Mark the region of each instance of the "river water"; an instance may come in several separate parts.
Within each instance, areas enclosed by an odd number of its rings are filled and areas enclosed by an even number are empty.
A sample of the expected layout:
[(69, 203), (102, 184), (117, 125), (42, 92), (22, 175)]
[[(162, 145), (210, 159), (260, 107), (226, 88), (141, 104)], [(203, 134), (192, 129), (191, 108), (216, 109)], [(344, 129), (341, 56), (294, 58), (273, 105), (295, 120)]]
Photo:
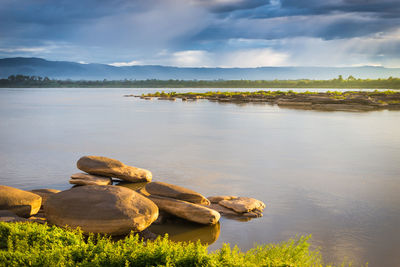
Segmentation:
[[(153, 179), (188, 187), (206, 195), (232, 195), (253, 197), (261, 200), (267, 204), (263, 217), (246, 221), (222, 218), (216, 227), (201, 227), (190, 224), (175, 227), (171, 225), (154, 231), (167, 231), (174, 240), (193, 240), (199, 237), (205, 242), (211, 243), (210, 250), (219, 249), (223, 243), (237, 244), (243, 251), (249, 249), (256, 243), (280, 242), (299, 235), (312, 235), (312, 247), (320, 247), (325, 262), (341, 263), (344, 258), (356, 264), (369, 262), (369, 266), (400, 266), (400, 111), (348, 112), (322, 112), (306, 110), (283, 109), (267, 104), (223, 104), (202, 100), (193, 102), (146, 100), (122, 96), (126, 94), (137, 94), (157, 91), (150, 89), (129, 89), (58, 88), (54, 89), (0, 89), (0, 184), (26, 189), (43, 188), (69, 189), (68, 177), (77, 171), (75, 163), (82, 155), (101, 155), (118, 159), (127, 164), (148, 169), (153, 172)], [(180, 92), (186, 89), (173, 89)], [(208, 89), (195, 89), (202, 92)]]

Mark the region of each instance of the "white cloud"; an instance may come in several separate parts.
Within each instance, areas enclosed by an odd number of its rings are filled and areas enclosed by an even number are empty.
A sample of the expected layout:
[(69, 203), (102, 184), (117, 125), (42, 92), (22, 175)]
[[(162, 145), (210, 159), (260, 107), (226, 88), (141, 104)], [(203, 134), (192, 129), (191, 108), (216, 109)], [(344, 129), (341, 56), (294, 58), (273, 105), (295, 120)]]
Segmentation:
[(118, 62), (107, 64), (109, 65), (118, 67), (127, 66), (141, 65), (143, 64), (139, 61), (133, 60), (134, 61), (126, 62)]
[(43, 47), (18, 47), (16, 48), (0, 48), (0, 52), (11, 53), (16, 53), (20, 52), (25, 53), (33, 53), (44, 52), (49, 48)]
[(227, 53), (222, 56), (219, 63), (221, 67), (243, 67), (250, 68), (254, 67), (275, 66), (282, 66), (287, 64), (288, 55), (283, 52), (277, 52), (269, 48), (260, 48), (256, 49), (252, 49), (240, 50), (232, 52)]
[(208, 52), (200, 50), (189, 50), (185, 51), (181, 51), (173, 53), (172, 56), (171, 61), (171, 65), (175, 66), (186, 67), (204, 67), (209, 66), (210, 62), (209, 63), (209, 58), (210, 54)]

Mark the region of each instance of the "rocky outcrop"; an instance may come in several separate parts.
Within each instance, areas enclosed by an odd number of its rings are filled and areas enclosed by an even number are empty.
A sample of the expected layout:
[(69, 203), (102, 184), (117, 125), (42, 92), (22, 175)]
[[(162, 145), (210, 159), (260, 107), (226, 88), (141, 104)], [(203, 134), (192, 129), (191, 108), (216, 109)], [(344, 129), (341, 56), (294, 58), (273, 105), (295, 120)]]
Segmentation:
[(97, 156), (84, 156), (79, 159), (77, 163), (77, 167), (81, 170), (90, 174), (102, 176), (119, 178), (120, 179), (131, 182), (150, 182), (152, 178), (152, 173), (147, 170), (126, 165), (123, 163), (117, 160), (105, 157)]
[(112, 184), (112, 181), (110, 177), (105, 177), (94, 175), (83, 173), (77, 173), (72, 175), (71, 174), (71, 179), (69, 181), (70, 184), (81, 185), (108, 185)]
[(209, 205), (210, 201), (199, 193), (196, 192), (190, 189), (175, 185), (162, 182), (151, 182), (145, 186), (146, 191), (150, 194), (160, 196), (172, 198), (189, 202), (197, 204), (205, 205)]
[(146, 196), (151, 200), (157, 205), (159, 209), (173, 215), (183, 219), (202, 224), (216, 224), (220, 218), (220, 214), (216, 211), (200, 205), (180, 200), (164, 197), (153, 195)]
[[(383, 109), (396, 110), (400, 110), (400, 92), (390, 91), (377, 91), (373, 92), (359, 91), (335, 92), (296, 92), (288, 91), (284, 92), (280, 91), (259, 91), (257, 92), (212, 92), (202, 93), (196, 92), (176, 93), (172, 96), (171, 94), (165, 94), (162, 99), (166, 99), (173, 98), (182, 99), (182, 101), (200, 99), (206, 99), (214, 102), (242, 104), (247, 103), (265, 103), (278, 105), (279, 107), (310, 110), (337, 111), (369, 111)], [(155, 96), (159, 93), (149, 94), (141, 97), (146, 98)]]
[(49, 223), (59, 226), (80, 227), (85, 233), (100, 233), (114, 235), (128, 234), (131, 230), (139, 232), (147, 228), (158, 216), (158, 208), (152, 201), (132, 190), (122, 187), (107, 185), (103, 186), (93, 185), (87, 185), (70, 189), (51, 196), (49, 198), (45, 207), (45, 214)]
[(17, 215), (21, 217), (29, 217), (37, 213), (41, 207), (42, 199), (39, 195), (33, 193), (8, 186), (0, 185), (0, 210), (9, 210), (13, 212)]

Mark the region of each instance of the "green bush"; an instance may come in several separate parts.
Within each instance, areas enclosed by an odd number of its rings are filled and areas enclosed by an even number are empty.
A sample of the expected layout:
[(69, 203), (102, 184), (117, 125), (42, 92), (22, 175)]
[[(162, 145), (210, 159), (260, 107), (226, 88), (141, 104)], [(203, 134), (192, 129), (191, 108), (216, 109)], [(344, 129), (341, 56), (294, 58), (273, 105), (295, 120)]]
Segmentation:
[(0, 223), (0, 266), (283, 266), (322, 266), (322, 260), (318, 251), (312, 251), (308, 242), (308, 237), (302, 237), (278, 244), (273, 244), (258, 246), (246, 252), (241, 252), (237, 247), (231, 248), (228, 244), (224, 244), (222, 248), (214, 252), (208, 252), (207, 246), (199, 243), (190, 243), (172, 242), (166, 237), (151, 241), (144, 242), (139, 239), (138, 235), (132, 234), (119, 241), (112, 241), (110, 237), (106, 237), (91, 235), (87, 237), (78, 230), (67, 230), (53, 226), (42, 225), (34, 223)]

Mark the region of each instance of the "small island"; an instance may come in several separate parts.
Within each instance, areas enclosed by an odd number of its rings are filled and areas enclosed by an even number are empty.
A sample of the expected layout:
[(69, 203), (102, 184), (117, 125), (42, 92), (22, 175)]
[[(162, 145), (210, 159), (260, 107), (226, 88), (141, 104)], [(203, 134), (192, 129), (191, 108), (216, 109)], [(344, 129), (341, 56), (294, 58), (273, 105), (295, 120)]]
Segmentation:
[(180, 93), (172, 92), (160, 92), (138, 95), (125, 95), (125, 97), (138, 97), (148, 100), (155, 98), (162, 100), (173, 100), (180, 99), (183, 101), (191, 101), (201, 99), (205, 99), (211, 101), (233, 103), (265, 103), (282, 107), (294, 108), (311, 110), (334, 111), (364, 111), (381, 110), (385, 109), (390, 110), (400, 110), (400, 92), (390, 90), (380, 91), (377, 90), (369, 92), (365, 91), (350, 91), (342, 92), (338, 91), (316, 92), (304, 91), (306, 92), (295, 92), (291, 90), (287, 91), (280, 91), (230, 92), (224, 92), (218, 91), (201, 93), (193, 92)]

